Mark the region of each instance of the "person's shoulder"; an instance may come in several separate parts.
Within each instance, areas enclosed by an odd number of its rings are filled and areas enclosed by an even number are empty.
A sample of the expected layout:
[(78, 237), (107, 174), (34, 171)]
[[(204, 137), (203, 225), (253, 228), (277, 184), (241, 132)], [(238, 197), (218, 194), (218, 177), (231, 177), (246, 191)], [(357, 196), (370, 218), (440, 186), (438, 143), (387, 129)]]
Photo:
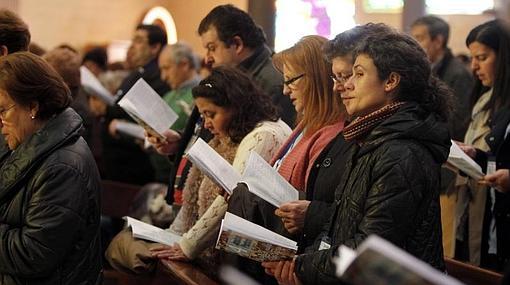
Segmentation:
[(452, 77), (461, 77), (471, 79), (472, 77), (471, 73), (467, 67), (458, 59), (454, 57), (449, 61), (447, 68), (446, 74), (448, 74)]
[(290, 135), (292, 131), (288, 125), (280, 119), (276, 121), (265, 121), (261, 122), (249, 133), (243, 139), (243, 141), (254, 140), (260, 140), (261, 137), (265, 137), (269, 136), (276, 137), (282, 137), (280, 138), (285, 139)]

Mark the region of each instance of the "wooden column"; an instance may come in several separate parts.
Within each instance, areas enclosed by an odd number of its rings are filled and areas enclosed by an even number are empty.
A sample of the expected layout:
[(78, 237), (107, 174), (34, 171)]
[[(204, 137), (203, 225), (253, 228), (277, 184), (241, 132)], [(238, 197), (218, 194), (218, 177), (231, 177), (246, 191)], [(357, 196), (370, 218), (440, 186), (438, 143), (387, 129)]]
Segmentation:
[(425, 0), (415, 0), (411, 1), (404, 1), (404, 4), (402, 16), (402, 31), (407, 32), (409, 32), (410, 28), (410, 26), (416, 19), (425, 15), (426, 13), (425, 4)]
[(248, 12), (255, 22), (257, 24), (261, 26), (264, 31), (266, 35), (267, 40), (267, 44), (273, 49), (274, 48), (275, 34), (275, 27), (276, 9), (275, 0), (248, 0)]

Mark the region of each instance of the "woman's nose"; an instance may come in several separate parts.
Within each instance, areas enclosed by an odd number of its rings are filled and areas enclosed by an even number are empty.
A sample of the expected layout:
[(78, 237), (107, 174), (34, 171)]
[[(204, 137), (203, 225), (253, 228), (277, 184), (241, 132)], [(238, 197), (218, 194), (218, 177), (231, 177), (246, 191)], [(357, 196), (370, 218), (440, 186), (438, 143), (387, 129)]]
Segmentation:
[(472, 71), (476, 71), (479, 67), (479, 64), (478, 63), (474, 58), (471, 62), (470, 67)]
[(345, 91), (345, 87), (344, 84), (338, 82), (334, 82), (333, 89), (335, 92), (339, 92), (340, 93)]
[(291, 90), (285, 83), (283, 86), (283, 94), (287, 96), (289, 96), (291, 94)]
[(352, 78), (354, 77), (350, 77), (343, 85), (343, 87), (344, 91), (348, 90), (352, 90), (354, 89), (354, 85), (352, 81)]

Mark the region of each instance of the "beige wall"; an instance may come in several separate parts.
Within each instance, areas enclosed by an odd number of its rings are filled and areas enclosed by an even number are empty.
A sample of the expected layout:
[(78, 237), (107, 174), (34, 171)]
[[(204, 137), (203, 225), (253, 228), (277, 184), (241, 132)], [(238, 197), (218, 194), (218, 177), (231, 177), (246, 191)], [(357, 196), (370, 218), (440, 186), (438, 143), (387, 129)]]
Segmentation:
[(164, 6), (172, 15), (175, 22), (179, 39), (185, 40), (194, 46), (198, 51), (203, 52), (200, 43), (196, 30), (201, 19), (215, 6), (219, 4), (231, 3), (244, 10), (247, 10), (247, 0), (232, 0), (228, 1), (212, 0), (205, 1), (201, 0), (90, 0), (83, 1), (78, 0), (17, 0), (17, 11), (30, 27), (33, 41), (48, 49), (65, 42), (80, 48), (89, 43), (107, 43), (113, 40), (129, 40), (136, 25), (144, 13), (154, 6)]
[[(454, 54), (463, 53), (468, 53), (468, 50), (465, 46), (465, 40), (470, 30), (480, 24), (493, 19), (494, 17), (490, 15), (438, 15), (450, 24), (450, 39), (449, 44)], [(362, 0), (356, 0), (356, 12), (355, 21), (359, 24), (364, 24), (370, 22), (382, 22), (394, 27), (402, 31), (404, 27), (402, 27), (402, 17), (400, 13), (395, 14), (365, 13), (362, 8)]]
[[(162, 6), (168, 9), (174, 18), (179, 39), (190, 43), (198, 53), (204, 54), (196, 30), (201, 19), (215, 6), (219, 4), (231, 3), (246, 11), (248, 4), (248, 0), (232, 0), (228, 1), (214, 0), (91, 0), (84, 1), (75, 0), (7, 0), (10, 7), (16, 7), (17, 11), (30, 26), (33, 40), (42, 46), (48, 49), (65, 42), (80, 48), (89, 43), (96, 43), (103, 44), (115, 40), (129, 40), (136, 25), (143, 13), (155, 6)], [(443, 16), (451, 25), (451, 34), (450, 45), (455, 53), (462, 52), (468, 52), (463, 42), (469, 31), (475, 26), (493, 18), (489, 15), (466, 16), (462, 15)], [(402, 30), (402, 20), (400, 14), (368, 14), (363, 11), (361, 0), (356, 0), (356, 22), (360, 24), (370, 22), (383, 22)]]

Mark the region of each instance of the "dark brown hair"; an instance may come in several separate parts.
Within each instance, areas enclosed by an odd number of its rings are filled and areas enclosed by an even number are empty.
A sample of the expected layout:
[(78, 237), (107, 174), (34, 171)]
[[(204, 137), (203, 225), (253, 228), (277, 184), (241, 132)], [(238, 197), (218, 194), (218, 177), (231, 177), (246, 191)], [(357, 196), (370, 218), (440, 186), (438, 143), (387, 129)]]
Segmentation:
[(266, 41), (263, 30), (258, 26), (255, 23), (248, 13), (230, 4), (225, 5), (219, 5), (212, 9), (200, 22), (198, 30), (198, 34), (201, 35), (207, 32), (213, 26), (216, 30), (220, 41), (222, 41), (228, 48), (233, 42), (233, 38), (238, 35), (242, 40), (244, 45), (250, 48), (254, 49), (263, 45)]
[(66, 48), (59, 47), (52, 50), (46, 53), (43, 57), (59, 74), (67, 85), (71, 92), (72, 98), (76, 97), (79, 91), (81, 84), (81, 76), (80, 71), (81, 61), (80, 56), (76, 53)]
[(27, 51), (30, 41), (31, 36), (27, 25), (14, 13), (8, 10), (4, 9), (0, 9), (0, 45), (6, 46), (9, 53), (20, 51)]
[(371, 58), (377, 69), (379, 79), (384, 80), (388, 78), (392, 72), (399, 74), (401, 78), (397, 92), (396, 99), (403, 102), (412, 101), (416, 102), (426, 110), (437, 115), (446, 122), (452, 110), (451, 98), (452, 94), (450, 89), (442, 82), (432, 75), (430, 64), (424, 50), (420, 46), (414, 39), (407, 35), (393, 32), (389, 32), (368, 36), (357, 47), (354, 53), (355, 57), (362, 54)]
[(28, 107), (31, 103), (36, 102), (40, 105), (36, 117), (42, 120), (46, 120), (59, 113), (69, 106), (71, 100), (70, 91), (60, 75), (43, 59), (29, 52), (17, 52), (6, 56), (0, 57), (0, 89), (4, 90), (17, 104)]
[(233, 142), (238, 143), (262, 121), (277, 121), (278, 115), (270, 97), (259, 88), (253, 81), (249, 75), (234, 67), (220, 66), (222, 67), (213, 68), (210, 75), (199, 83), (200, 84), (192, 89), (193, 98), (204, 98), (210, 100), (214, 104), (232, 111), (232, 118), (228, 128), (228, 133)]

